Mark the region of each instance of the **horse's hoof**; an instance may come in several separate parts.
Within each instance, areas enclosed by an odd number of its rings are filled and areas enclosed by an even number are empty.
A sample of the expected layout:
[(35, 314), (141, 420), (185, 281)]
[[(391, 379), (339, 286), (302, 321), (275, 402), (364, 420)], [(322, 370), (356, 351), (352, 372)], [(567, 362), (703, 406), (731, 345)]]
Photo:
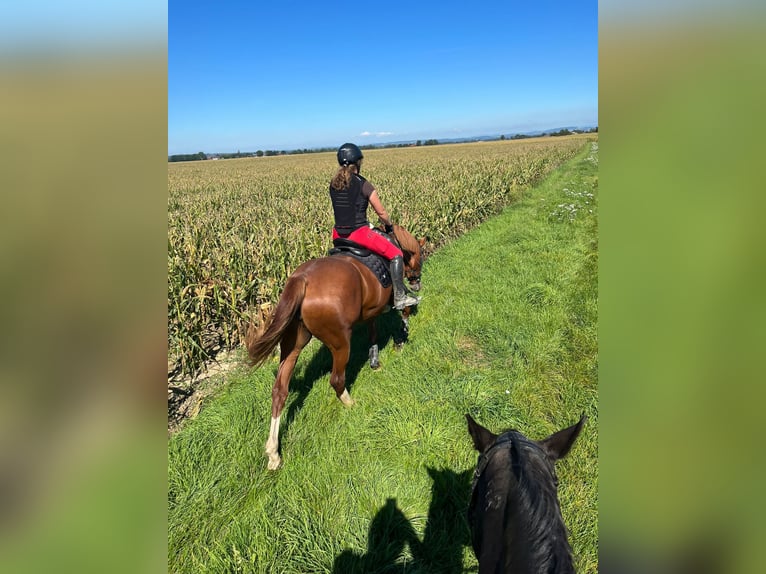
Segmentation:
[(396, 351), (400, 351), (403, 349), (404, 345), (404, 343), (396, 343), (394, 347)]
[(370, 346), (369, 355), (369, 360), (370, 368), (374, 370), (378, 369), (380, 365), (379, 356), (379, 352), (377, 344)]
[(273, 471), (279, 469), (281, 465), (281, 457), (277, 456), (273, 458), (269, 456), (269, 461), (267, 466), (269, 470)]
[(344, 405), (344, 406), (349, 407), (354, 406), (355, 402), (350, 396), (347, 390), (343, 390), (345, 391), (338, 397)]

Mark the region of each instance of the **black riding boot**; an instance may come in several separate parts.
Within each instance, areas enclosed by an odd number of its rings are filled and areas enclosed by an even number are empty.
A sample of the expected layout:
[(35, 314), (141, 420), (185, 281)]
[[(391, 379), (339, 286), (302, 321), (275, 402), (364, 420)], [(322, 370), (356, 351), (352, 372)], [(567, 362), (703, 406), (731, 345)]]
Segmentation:
[(407, 307), (417, 305), (421, 298), (412, 296), (405, 288), (404, 283), (404, 277), (403, 256), (397, 256), (390, 261), (390, 270), (392, 279), (394, 296), (394, 309), (401, 310)]

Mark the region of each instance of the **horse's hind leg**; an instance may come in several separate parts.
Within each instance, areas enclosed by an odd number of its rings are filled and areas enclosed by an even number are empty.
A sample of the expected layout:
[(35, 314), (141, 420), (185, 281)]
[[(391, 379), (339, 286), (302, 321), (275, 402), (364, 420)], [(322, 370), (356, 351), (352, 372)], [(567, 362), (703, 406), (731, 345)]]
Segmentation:
[(352, 406), (354, 402), (345, 387), (345, 372), (350, 356), (350, 346), (351, 334), (350, 329), (348, 331), (339, 335), (338, 339), (328, 346), (330, 348), (333, 358), (333, 365), (330, 379), (330, 383), (342, 403), (347, 406)]
[(379, 349), (377, 343), (377, 331), (375, 321), (373, 317), (368, 323), (368, 330), (370, 346), (369, 353), (369, 361), (371, 369), (375, 370), (380, 367), (379, 356)]
[(281, 465), (281, 459), (278, 453), (279, 439), (279, 428), (281, 415), (288, 393), (290, 380), (298, 357), (301, 351), (311, 339), (311, 334), (300, 321), (294, 321), (287, 329), (280, 343), (280, 363), (272, 391), (272, 413), (269, 437), (264, 448), (269, 459), (268, 470), (275, 470)]

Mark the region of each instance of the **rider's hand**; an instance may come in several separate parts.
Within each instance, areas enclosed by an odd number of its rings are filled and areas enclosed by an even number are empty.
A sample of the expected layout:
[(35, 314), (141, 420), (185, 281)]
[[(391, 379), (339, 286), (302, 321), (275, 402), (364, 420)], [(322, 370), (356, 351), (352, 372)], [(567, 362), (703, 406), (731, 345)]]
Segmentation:
[(391, 223), (387, 223), (383, 225), (387, 234), (392, 234), (393, 232), (393, 226)]

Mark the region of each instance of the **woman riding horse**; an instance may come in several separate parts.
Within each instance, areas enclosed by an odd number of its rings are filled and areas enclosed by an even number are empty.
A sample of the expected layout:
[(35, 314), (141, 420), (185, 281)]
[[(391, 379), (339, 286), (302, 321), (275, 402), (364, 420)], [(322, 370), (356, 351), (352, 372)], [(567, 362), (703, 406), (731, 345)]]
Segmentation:
[(338, 149), (337, 156), (339, 167), (330, 184), (330, 190), (335, 222), (332, 234), (333, 240), (340, 238), (351, 241), (380, 255), (389, 261), (394, 293), (393, 300), (395, 309), (399, 310), (419, 304), (420, 299), (407, 291), (404, 285), (404, 268), (402, 251), (389, 236), (378, 231), (371, 227), (366, 214), (368, 204), (372, 206), (378, 216), (385, 226), (386, 234), (393, 233), (393, 225), (382, 203), (374, 186), (360, 174), (363, 155), (359, 147), (352, 143), (345, 143)]

